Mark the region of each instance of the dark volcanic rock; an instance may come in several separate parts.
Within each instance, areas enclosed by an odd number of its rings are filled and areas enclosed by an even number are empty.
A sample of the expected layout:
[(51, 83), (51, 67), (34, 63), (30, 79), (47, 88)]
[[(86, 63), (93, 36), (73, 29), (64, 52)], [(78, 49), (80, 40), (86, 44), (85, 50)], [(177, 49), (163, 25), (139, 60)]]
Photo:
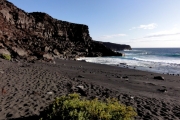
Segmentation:
[(26, 60), (45, 59), (62, 58), (73, 59), (77, 57), (86, 56), (122, 56), (122, 54), (114, 52), (110, 49), (106, 47), (102, 44), (98, 42), (93, 41), (89, 34), (88, 27), (87, 25), (77, 24), (67, 22), (55, 19), (45, 13), (38, 12), (28, 13), (18, 8), (11, 3), (5, 0), (0, 0), (0, 47), (1, 51), (5, 52), (10, 53), (12, 57), (16, 57), (26, 59)]
[(154, 79), (161, 80), (165, 80), (164, 77), (160, 76), (154, 76)]
[(129, 45), (119, 44), (107, 42), (101, 42), (102, 44), (111, 49), (115, 51), (126, 50), (132, 50), (131, 46)]

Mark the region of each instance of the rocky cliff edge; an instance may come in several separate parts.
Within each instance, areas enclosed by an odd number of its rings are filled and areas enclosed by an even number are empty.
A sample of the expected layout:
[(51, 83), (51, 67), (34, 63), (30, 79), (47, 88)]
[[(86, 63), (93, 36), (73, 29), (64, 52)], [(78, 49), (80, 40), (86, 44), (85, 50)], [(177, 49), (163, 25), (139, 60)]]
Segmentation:
[(113, 43), (107, 42), (99, 42), (101, 43), (107, 47), (113, 50), (114, 51), (128, 50), (132, 50), (131, 46), (130, 45), (120, 44)]
[(55, 58), (72, 59), (79, 57), (85, 56), (89, 56), (93, 57), (98, 56), (122, 56), (122, 54), (114, 52), (110, 49), (105, 46), (101, 43), (93, 41), (89, 34), (88, 27), (87, 25), (77, 24), (67, 22), (55, 19), (45, 13), (38, 12), (28, 13), (18, 8), (11, 3), (5, 0), (0, 0), (0, 55), (5, 54), (9, 55), (13, 58), (26, 59), (24, 60), (32, 61), (40, 59), (47, 60), (51, 60)]

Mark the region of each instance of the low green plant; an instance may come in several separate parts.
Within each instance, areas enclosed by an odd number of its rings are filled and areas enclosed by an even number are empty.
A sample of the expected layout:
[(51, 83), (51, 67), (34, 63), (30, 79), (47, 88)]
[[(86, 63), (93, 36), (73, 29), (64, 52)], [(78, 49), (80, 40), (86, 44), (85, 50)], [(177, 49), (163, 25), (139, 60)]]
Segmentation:
[(115, 99), (107, 99), (106, 102), (102, 102), (97, 99), (91, 100), (87, 100), (80, 97), (79, 94), (75, 93), (74, 94), (70, 94), (66, 96), (61, 96), (63, 97), (56, 98), (52, 105), (50, 105), (47, 111), (46, 117), (40, 119), (42, 120), (46, 119), (50, 120), (54, 119), (53, 120), (59, 119), (60, 120), (132, 120), (137, 114), (132, 107), (121, 104)]
[(2, 54), (3, 59), (10, 60), (11, 60), (11, 56), (7, 54)]

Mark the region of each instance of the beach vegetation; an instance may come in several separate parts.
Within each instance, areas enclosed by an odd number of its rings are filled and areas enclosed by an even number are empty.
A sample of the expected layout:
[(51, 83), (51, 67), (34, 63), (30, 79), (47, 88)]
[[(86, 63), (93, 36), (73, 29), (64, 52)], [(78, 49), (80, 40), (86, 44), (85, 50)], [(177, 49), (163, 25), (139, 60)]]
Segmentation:
[(7, 54), (2, 54), (2, 58), (7, 60), (11, 60), (11, 56)]
[(124, 105), (119, 103), (118, 100), (114, 99), (108, 99), (104, 102), (97, 100), (99, 99), (88, 100), (84, 98), (82, 98), (79, 94), (75, 93), (73, 94), (69, 94), (69, 95), (56, 98), (54, 102), (47, 108), (45, 116), (40, 119), (41, 120), (57, 120), (55, 119), (64, 120), (133, 120), (133, 119), (137, 114), (133, 108), (134, 107)]

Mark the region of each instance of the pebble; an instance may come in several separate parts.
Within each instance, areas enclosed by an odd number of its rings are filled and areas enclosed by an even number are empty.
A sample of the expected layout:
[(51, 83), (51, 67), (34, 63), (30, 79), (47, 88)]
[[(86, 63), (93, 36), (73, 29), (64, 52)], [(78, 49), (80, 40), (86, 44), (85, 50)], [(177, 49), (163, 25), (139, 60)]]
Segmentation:
[(129, 77), (127, 76), (122, 77), (125, 79), (126, 79)]
[(83, 91), (84, 87), (83, 85), (79, 85), (75, 87), (82, 89)]
[(134, 99), (134, 96), (129, 97), (132, 99)]
[(54, 93), (52, 92), (47, 92), (48, 95), (52, 95)]
[(84, 76), (78, 75), (79, 78), (84, 78)]
[(116, 76), (118, 78), (122, 78), (120, 76)]
[(160, 92), (166, 93), (167, 91), (167, 89), (159, 89)]
[(125, 63), (118, 63), (121, 65), (128, 65)]

